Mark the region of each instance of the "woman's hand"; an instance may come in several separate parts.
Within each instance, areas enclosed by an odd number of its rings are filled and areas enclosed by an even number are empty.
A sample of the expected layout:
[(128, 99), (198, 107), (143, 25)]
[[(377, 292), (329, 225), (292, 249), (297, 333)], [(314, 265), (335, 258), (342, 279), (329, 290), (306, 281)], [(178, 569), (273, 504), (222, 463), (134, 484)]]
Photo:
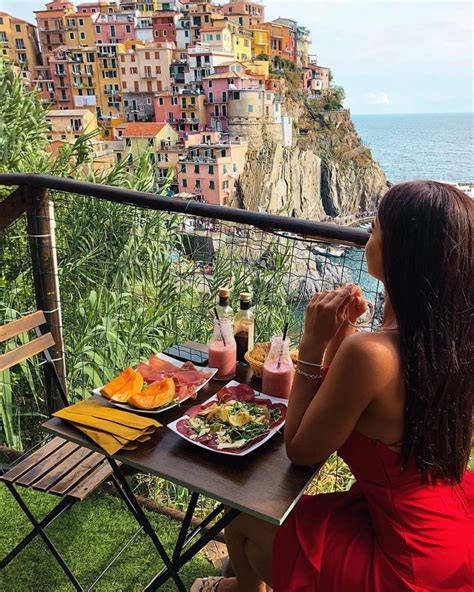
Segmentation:
[(353, 292), (354, 299), (349, 305), (348, 310), (347, 321), (355, 323), (359, 317), (363, 315), (367, 311), (368, 306), (363, 296), (361, 287), (356, 284), (353, 288)]
[(345, 287), (330, 291), (324, 291), (316, 294), (309, 303), (306, 313), (304, 334), (301, 342), (300, 349), (309, 352), (314, 350), (318, 351), (321, 347), (326, 348), (329, 343), (335, 336), (343, 325), (348, 319), (350, 306), (353, 305), (352, 315), (360, 309), (353, 304), (358, 298), (354, 285), (350, 284)]

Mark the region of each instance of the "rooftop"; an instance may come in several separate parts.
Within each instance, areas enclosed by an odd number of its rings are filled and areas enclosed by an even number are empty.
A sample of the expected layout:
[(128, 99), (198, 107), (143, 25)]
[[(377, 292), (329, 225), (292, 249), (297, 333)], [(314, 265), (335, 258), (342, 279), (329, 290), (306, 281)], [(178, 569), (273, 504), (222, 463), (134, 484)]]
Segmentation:
[(65, 109), (63, 110), (59, 109), (54, 110), (48, 110), (46, 117), (82, 117), (92, 112), (86, 109)]
[(134, 138), (151, 137), (155, 136), (167, 125), (166, 123), (146, 122), (132, 122), (127, 125), (124, 132), (123, 137), (126, 138)]

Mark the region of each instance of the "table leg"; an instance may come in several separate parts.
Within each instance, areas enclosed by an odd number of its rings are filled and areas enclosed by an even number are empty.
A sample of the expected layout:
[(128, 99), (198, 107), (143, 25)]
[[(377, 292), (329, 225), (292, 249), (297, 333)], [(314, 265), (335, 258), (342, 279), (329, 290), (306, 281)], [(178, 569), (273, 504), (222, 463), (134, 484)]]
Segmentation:
[[(189, 526), (197, 501), (199, 494), (193, 493), (187, 510), (185, 519), (188, 524), (183, 523), (173, 555), (173, 565), (176, 570), (180, 569), (187, 563), (221, 531), (234, 519), (240, 514), (240, 511), (233, 509), (229, 510), (193, 544), (186, 551), (182, 552), (184, 546), (197, 536), (198, 533), (218, 515), (223, 509), (222, 504), (210, 514), (190, 533), (188, 533)], [(169, 570), (165, 567), (152, 579), (144, 589), (144, 592), (152, 592), (159, 589), (171, 576)]]
[(143, 529), (149, 536), (158, 552), (165, 565), (164, 572), (168, 574), (166, 579), (172, 578), (180, 592), (186, 592), (186, 588), (178, 573), (177, 569), (171, 560), (141, 507), (134, 495), (120, 468), (114, 459), (108, 457), (108, 461), (124, 495), (124, 499), (132, 513)]

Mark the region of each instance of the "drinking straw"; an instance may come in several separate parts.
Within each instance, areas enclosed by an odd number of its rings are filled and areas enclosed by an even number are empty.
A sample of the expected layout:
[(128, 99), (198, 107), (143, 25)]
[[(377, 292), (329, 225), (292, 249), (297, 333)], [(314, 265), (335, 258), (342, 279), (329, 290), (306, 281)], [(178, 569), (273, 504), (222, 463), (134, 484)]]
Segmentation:
[(226, 347), (226, 343), (223, 332), (221, 324), (221, 321), (218, 314), (217, 309), (218, 308), (214, 307), (214, 311), (218, 324), (220, 332), (221, 337), (224, 345), (224, 347)]
[(283, 352), (283, 344), (286, 338), (287, 333), (288, 329), (288, 320), (285, 324), (284, 328), (283, 335), (279, 357), (277, 367), (277, 369), (280, 369), (281, 363), (281, 359)]

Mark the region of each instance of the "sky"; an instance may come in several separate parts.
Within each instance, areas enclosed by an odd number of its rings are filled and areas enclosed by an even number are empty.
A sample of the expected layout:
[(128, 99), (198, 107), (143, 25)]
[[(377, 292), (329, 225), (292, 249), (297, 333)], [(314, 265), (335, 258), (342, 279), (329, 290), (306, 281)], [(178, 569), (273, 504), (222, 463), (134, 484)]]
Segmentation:
[[(292, 18), (311, 30), (313, 42), (312, 52), (316, 54), (320, 65), (330, 67), (334, 76), (334, 82), (345, 87), (347, 97), (345, 104), (356, 114), (473, 112), (474, 91), (473, 84), (473, 17), (474, 3), (455, 0), (429, 0), (414, 2), (407, 0), (374, 0), (370, 1), (348, 0), (327, 0), (323, 2), (312, 0), (266, 0), (266, 19), (271, 20), (280, 16)], [(44, 0), (0, 0), (0, 9), (34, 22), (33, 10), (44, 7)]]

